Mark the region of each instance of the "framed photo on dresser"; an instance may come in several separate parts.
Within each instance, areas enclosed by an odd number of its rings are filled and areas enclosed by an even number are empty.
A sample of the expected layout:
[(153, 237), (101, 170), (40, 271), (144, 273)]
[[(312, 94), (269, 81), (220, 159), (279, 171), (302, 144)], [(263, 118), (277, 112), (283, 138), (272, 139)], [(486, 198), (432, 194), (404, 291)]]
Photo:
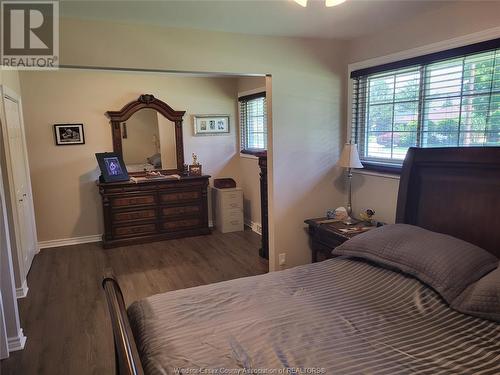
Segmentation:
[(100, 179), (104, 182), (110, 182), (127, 181), (130, 179), (124, 162), (121, 155), (117, 153), (111, 152), (106, 153), (95, 153), (101, 172), (101, 177)]

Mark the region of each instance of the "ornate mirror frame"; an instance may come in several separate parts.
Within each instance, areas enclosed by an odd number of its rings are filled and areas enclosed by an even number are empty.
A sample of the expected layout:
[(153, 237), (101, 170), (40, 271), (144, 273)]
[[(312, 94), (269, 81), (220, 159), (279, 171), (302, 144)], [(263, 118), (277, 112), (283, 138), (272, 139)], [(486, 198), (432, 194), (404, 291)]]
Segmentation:
[(138, 99), (127, 104), (120, 111), (108, 111), (104, 114), (110, 119), (112, 130), (113, 148), (114, 152), (119, 153), (123, 158), (122, 145), (122, 137), (121, 124), (129, 119), (133, 114), (142, 109), (149, 108), (157, 111), (170, 121), (174, 122), (175, 128), (175, 135), (177, 166), (177, 170), (163, 170), (169, 172), (178, 173), (182, 172), (184, 163), (183, 136), (182, 128), (183, 118), (185, 111), (175, 111), (166, 103), (156, 98), (151, 94), (142, 94)]

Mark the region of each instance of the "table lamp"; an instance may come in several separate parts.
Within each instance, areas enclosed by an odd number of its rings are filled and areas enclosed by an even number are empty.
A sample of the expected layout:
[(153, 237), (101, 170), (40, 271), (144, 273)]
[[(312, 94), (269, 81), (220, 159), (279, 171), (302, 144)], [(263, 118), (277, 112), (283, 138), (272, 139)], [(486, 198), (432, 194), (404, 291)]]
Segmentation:
[(352, 168), (364, 168), (360, 161), (359, 156), (357, 149), (357, 145), (352, 143), (346, 143), (343, 149), (339, 160), (337, 166), (347, 168), (348, 184), (348, 195), (347, 212), (348, 216), (346, 220), (343, 220), (344, 224), (351, 225), (358, 222), (351, 217), (352, 211), (352, 198), (351, 194), (352, 176)]

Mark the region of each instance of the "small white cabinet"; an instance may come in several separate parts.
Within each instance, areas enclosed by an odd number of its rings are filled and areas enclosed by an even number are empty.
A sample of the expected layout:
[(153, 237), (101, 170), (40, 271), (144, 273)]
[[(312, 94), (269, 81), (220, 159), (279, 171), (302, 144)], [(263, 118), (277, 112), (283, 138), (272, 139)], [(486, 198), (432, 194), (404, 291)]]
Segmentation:
[(244, 231), (243, 206), (243, 192), (241, 188), (231, 188), (223, 189), (213, 188), (214, 191), (216, 227), (218, 231), (224, 233), (240, 231)]

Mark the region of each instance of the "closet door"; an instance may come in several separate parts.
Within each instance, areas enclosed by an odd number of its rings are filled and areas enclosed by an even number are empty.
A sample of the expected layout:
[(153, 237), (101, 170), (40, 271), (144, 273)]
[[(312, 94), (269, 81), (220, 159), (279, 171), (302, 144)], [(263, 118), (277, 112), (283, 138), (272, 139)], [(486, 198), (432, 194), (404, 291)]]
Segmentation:
[(37, 245), (36, 229), (34, 218), (34, 209), (33, 204), (25, 138), (21, 104), (19, 97), (3, 86), (2, 94), (5, 118), (4, 135), (4, 142), (7, 141), (6, 148), (8, 148), (7, 161), (9, 173), (9, 184), (11, 192), (10, 196), (13, 215), (12, 221), (15, 225), (17, 244), (16, 248), (19, 265), (19, 273), (20, 279), (24, 281), (31, 265), (34, 255), (38, 252)]

